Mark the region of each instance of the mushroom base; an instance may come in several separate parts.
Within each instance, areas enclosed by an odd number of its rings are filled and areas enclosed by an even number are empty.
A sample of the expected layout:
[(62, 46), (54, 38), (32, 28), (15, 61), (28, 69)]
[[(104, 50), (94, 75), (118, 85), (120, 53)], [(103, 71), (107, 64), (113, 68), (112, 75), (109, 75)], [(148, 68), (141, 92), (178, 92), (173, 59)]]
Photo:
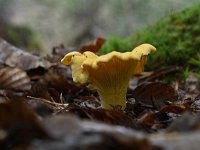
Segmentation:
[(126, 98), (127, 88), (125, 89), (119, 89), (121, 90), (111, 89), (106, 90), (104, 89), (103, 91), (97, 90), (100, 97), (101, 103), (103, 109), (109, 109), (120, 110), (124, 110), (126, 107)]

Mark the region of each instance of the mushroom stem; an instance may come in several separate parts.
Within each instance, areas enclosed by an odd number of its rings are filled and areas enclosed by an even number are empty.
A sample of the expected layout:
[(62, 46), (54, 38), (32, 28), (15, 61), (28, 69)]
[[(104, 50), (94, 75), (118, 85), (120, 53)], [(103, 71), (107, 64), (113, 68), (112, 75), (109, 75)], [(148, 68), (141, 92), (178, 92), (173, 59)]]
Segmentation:
[(105, 89), (97, 89), (97, 91), (100, 97), (102, 108), (107, 109), (111, 109), (124, 110), (126, 106), (126, 96), (128, 84), (123, 86), (121, 85), (114, 87), (108, 87)]

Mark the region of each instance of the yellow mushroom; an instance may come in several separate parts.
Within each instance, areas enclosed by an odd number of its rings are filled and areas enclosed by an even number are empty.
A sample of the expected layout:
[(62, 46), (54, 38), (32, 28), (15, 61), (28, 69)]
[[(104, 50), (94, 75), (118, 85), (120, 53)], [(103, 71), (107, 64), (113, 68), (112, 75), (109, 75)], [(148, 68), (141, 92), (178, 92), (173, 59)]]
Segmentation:
[(107, 109), (119, 108), (122, 110), (124, 110), (126, 106), (126, 95), (129, 81), (133, 75), (142, 72), (145, 64), (147, 60), (147, 55), (151, 52), (156, 51), (156, 48), (149, 44), (142, 44), (137, 47), (130, 52), (121, 53), (114, 51), (105, 55), (98, 56), (91, 52), (86, 51), (82, 54), (78, 52), (72, 52), (67, 54), (61, 61), (63, 64), (67, 65), (71, 64), (72, 70), (72, 75), (74, 82), (83, 83), (89, 82), (92, 87), (96, 89), (100, 97), (102, 108)]

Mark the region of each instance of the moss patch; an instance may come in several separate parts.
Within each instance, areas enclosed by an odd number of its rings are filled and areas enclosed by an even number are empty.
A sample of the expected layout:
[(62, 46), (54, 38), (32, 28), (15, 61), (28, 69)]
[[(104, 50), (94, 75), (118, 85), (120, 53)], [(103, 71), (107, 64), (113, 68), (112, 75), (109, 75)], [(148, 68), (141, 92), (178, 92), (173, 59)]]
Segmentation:
[(147, 65), (147, 69), (155, 69), (170, 65), (188, 66), (192, 69), (196, 69), (198, 67), (192, 63), (191, 64), (191, 60), (200, 60), (197, 57), (200, 52), (200, 4), (198, 4), (188, 8), (161, 20), (153, 26), (147, 28), (139, 32), (135, 35), (131, 36), (127, 38), (113, 38), (108, 39), (107, 43), (101, 49), (100, 53), (106, 53), (113, 50), (120, 51), (129, 51), (138, 45), (144, 43), (149, 43), (157, 47), (157, 52), (149, 57), (149, 61)]

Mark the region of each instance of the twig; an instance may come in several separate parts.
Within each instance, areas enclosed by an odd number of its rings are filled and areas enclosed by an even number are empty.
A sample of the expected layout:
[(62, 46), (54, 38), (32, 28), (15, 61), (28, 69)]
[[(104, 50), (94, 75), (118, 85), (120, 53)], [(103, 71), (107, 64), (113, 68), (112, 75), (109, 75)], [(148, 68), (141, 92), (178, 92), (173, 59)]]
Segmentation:
[(39, 100), (49, 104), (54, 105), (65, 107), (67, 107), (69, 104), (58, 103), (49, 101), (49, 100), (42, 98), (40, 98), (29, 96), (26, 97), (36, 100)]

